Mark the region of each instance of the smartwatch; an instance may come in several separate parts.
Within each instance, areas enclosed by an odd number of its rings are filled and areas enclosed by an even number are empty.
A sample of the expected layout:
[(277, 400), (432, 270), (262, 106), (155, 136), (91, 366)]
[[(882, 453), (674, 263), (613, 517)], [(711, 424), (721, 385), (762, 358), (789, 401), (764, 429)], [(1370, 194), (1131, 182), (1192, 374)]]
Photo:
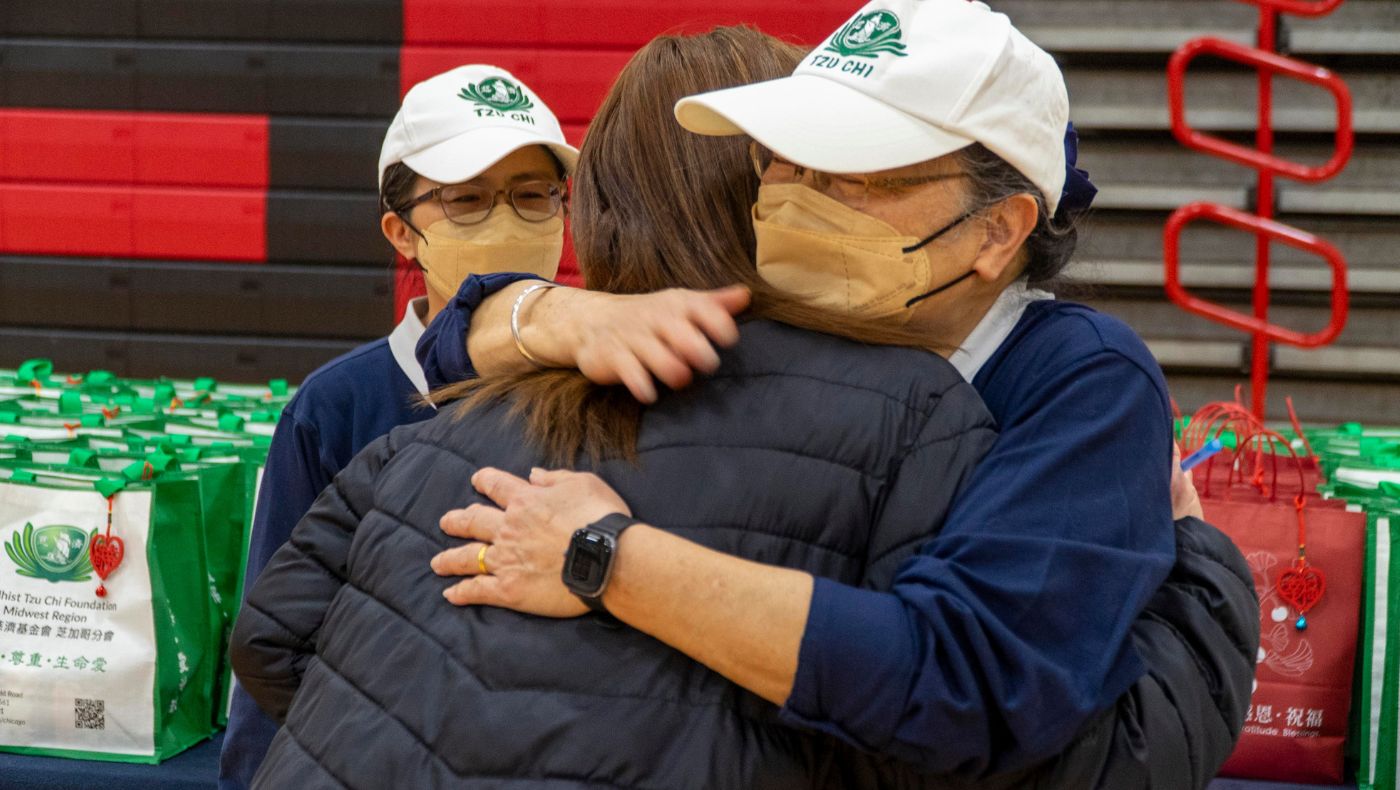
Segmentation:
[(594, 612), (606, 612), (601, 599), (611, 575), (620, 534), (639, 521), (623, 514), (613, 513), (575, 532), (570, 540), (562, 571), (562, 578), (564, 585)]

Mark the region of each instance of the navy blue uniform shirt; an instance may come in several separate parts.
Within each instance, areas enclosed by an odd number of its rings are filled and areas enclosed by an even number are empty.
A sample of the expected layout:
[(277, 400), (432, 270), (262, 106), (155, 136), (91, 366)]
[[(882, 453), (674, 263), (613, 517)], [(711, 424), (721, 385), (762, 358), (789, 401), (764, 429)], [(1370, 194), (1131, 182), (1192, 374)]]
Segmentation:
[[(431, 418), (433, 408), (418, 403), (417, 398), (426, 391), (426, 380), (414, 356), (414, 347), (424, 328), (415, 311), (423, 300), (417, 300), (391, 335), (355, 349), (311, 373), (283, 412), (273, 437), (254, 515), (245, 584), (247, 590), (319, 495), (364, 446), (398, 426)], [(226, 735), (220, 759), (219, 790), (241, 790), (249, 786), (278, 728), (240, 688), (235, 687)]]
[[(1060, 752), (1089, 718), (1112, 705), (1145, 671), (1129, 640), (1129, 630), (1176, 560), (1170, 495), (1171, 413), (1164, 376), (1145, 345), (1125, 323), (1079, 304), (1041, 299), (1019, 284), (1011, 287), (951, 360), (975, 385), (998, 424), (1000, 435), (956, 501), (943, 529), (900, 568), (892, 590), (857, 589), (820, 578), (816, 581), (793, 690), (781, 713), (784, 720), (935, 771), (983, 773), (1027, 766)], [(472, 312), (485, 297), (526, 275), (498, 274), (469, 280), (421, 339), (417, 354), (433, 387), (471, 374), (463, 340)]]
[(1176, 560), (1170, 496), (1171, 413), (1164, 377), (1144, 344), (1124, 323), (1081, 305), (1047, 300), (1033, 302), (972, 380), (999, 426), (998, 438), (958, 497), (940, 533), (899, 569), (892, 590), (863, 590), (817, 579), (792, 693), (780, 715), (794, 725), (809, 727), (936, 772), (985, 772), (1025, 767), (1061, 751), (1093, 714), (1106, 709), (1142, 675), (1144, 667), (1129, 642), (1129, 630)]

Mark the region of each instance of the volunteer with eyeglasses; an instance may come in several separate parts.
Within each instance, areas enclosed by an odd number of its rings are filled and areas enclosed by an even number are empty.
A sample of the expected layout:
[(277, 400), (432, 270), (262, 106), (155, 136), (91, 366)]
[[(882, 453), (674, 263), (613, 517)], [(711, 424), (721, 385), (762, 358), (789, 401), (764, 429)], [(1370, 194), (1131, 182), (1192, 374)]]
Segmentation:
[[(397, 251), (423, 269), (428, 296), (411, 301), (401, 322), (389, 336), (360, 347), (326, 364), (309, 376), (282, 415), (274, 436), (256, 504), (245, 585), (249, 589), (275, 551), (283, 544), (320, 493), (365, 445), (397, 426), (429, 419), (435, 411), (421, 402), (429, 384), (413, 352), (427, 324), (446, 307), (468, 275), (504, 271), (529, 273), (547, 279), (555, 276), (562, 251), (565, 181), (577, 161), (577, 150), (567, 143), (557, 119), (538, 96), (510, 73), (492, 66), (469, 64), (435, 76), (410, 88), (385, 137), (378, 168), (382, 233)], [(221, 789), (248, 787), (276, 731), (276, 726), (241, 689), (235, 688), (220, 768)]]
[[(628, 507), (594, 475), (536, 470), (527, 482), (495, 469), (477, 472), (472, 483), (504, 509), (477, 507), (444, 515), (442, 529), (469, 542), (433, 560), (438, 574), (464, 577), (445, 592), (451, 602), (545, 613), (588, 611), (579, 595), (781, 707), (783, 721), (827, 733), (934, 774), (980, 775), (1029, 767), (1076, 742), (1092, 744), (1060, 786), (1204, 786), (1234, 745), (1248, 700), (1257, 609), (1237, 550), (1216, 530), (1191, 517), (1173, 527), (1174, 452), (1169, 401), (1162, 372), (1140, 339), (1122, 322), (1043, 291), (1068, 263), (1076, 241), (1072, 220), (1093, 197), (1074, 161), (1065, 84), (1052, 58), (984, 4), (959, 0), (882, 0), (868, 4), (786, 78), (692, 97), (675, 108), (680, 124), (701, 135), (749, 135), (763, 181), (754, 210), (757, 269), (768, 283), (852, 315), (898, 317), (927, 333), (983, 398), (1002, 431), (937, 535), (904, 564), (889, 590), (858, 589), (796, 571), (739, 560), (638, 522), (610, 535), (595, 523)], [(538, 364), (578, 367), (597, 382), (626, 384), (641, 401), (656, 399), (652, 376), (674, 387), (718, 364), (713, 346), (728, 341), (743, 292), (672, 293), (622, 297), (560, 289), (532, 290), (499, 275), (474, 281), (469, 295), (419, 343), (426, 367), (449, 378), (463, 371), (436, 362), (457, 349), (468, 321), (470, 359), (485, 377)], [(603, 584), (586, 590), (564, 574), (564, 551), (597, 546)], [(1189, 485), (1179, 485), (1181, 516), (1200, 516)], [(1196, 586), (1208, 565), (1221, 587)]]

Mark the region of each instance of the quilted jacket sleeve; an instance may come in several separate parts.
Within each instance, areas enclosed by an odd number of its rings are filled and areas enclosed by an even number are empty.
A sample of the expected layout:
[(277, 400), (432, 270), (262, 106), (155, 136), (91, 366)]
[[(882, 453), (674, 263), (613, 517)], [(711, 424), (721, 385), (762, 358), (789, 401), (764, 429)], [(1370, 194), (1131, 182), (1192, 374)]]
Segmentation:
[(233, 667), (240, 684), (265, 712), (280, 724), (284, 721), (307, 664), (316, 651), (317, 636), (331, 602), (346, 580), (348, 556), (355, 529), (371, 507), (376, 476), (393, 454), (393, 433), (368, 444), (320, 495), (292, 532), (291, 538), (274, 555), (246, 597), (233, 632), (230, 649)]
[(1205, 788), (1233, 750), (1243, 726), (1252, 691), (1260, 632), (1259, 606), (1247, 563), (1231, 540), (1212, 525), (1193, 517), (1176, 521), (1177, 562), (1132, 628), (1132, 640), (1148, 671), (1117, 704), (1112, 745), (1106, 765), (1100, 769), (1104, 787), (1131, 787), (1143, 776), (1150, 787)]

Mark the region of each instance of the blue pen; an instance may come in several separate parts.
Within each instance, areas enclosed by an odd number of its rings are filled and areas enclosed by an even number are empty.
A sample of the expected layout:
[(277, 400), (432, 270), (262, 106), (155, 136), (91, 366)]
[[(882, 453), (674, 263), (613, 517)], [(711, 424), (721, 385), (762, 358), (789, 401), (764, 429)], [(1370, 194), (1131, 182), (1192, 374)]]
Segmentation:
[(1183, 472), (1189, 471), (1207, 460), (1223, 449), (1223, 445), (1220, 439), (1216, 438), (1211, 441), (1182, 461), (1181, 466)]

